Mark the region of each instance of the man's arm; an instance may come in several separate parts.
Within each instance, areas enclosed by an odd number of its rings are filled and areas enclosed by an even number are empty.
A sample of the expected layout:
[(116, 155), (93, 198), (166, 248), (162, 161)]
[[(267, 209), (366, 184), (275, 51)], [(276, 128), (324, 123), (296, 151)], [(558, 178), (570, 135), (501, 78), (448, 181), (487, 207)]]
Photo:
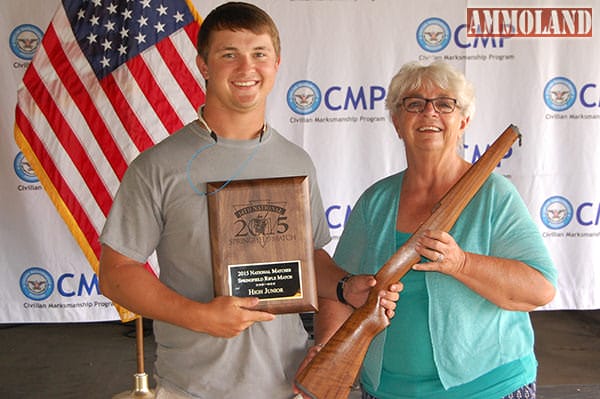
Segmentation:
[(142, 264), (123, 255), (104, 244), (100, 259), (99, 278), (100, 288), (103, 294), (115, 302), (131, 311), (150, 319), (159, 320), (195, 331), (226, 338), (236, 336), (255, 322), (272, 320), (275, 316), (265, 312), (248, 310), (259, 302), (257, 298), (244, 298), (225, 296), (217, 297), (207, 303), (196, 302), (179, 294), (165, 285), (148, 271), (144, 268)]
[(348, 274), (348, 273), (338, 266), (324, 249), (316, 249), (314, 252), (314, 258), (315, 270), (317, 278), (317, 282), (318, 296), (321, 298), (327, 298), (335, 301), (337, 297), (336, 290), (337, 284), (339, 280)]
[[(343, 295), (345, 300), (352, 306), (350, 307), (337, 301), (337, 288), (338, 282), (349, 273), (338, 266), (326, 251), (322, 249), (317, 249), (314, 253), (314, 261), (316, 270), (319, 301), (319, 310), (321, 307), (321, 300), (326, 299), (338, 303), (342, 306), (350, 308), (357, 308), (363, 305), (367, 299), (370, 289), (376, 285), (376, 281), (373, 275), (353, 275), (344, 285)], [(402, 288), (401, 284), (393, 284), (384, 291), (379, 292), (381, 303), (387, 310), (387, 314), (389, 318), (393, 317), (393, 311), (395, 308), (395, 303), (399, 298), (398, 293)]]

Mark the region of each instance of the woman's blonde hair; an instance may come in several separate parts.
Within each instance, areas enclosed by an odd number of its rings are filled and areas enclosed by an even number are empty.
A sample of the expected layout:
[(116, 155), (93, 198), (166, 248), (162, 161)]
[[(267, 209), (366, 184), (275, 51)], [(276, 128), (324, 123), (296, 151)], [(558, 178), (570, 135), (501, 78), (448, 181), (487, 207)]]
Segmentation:
[(404, 64), (392, 79), (389, 86), (385, 102), (386, 107), (391, 115), (397, 112), (398, 107), (401, 103), (403, 98), (422, 87), (436, 87), (446, 91), (457, 100), (457, 106), (465, 117), (473, 117), (475, 110), (475, 94), (473, 85), (468, 81), (464, 75), (448, 63), (441, 61), (435, 61), (428, 65), (423, 65), (417, 62), (411, 62)]

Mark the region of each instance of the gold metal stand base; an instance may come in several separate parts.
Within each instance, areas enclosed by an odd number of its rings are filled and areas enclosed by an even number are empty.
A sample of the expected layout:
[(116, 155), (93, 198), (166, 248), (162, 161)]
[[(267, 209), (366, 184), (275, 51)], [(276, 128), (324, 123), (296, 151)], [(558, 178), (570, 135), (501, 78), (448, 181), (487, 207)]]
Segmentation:
[(129, 391), (120, 393), (112, 397), (112, 399), (125, 399), (129, 398), (142, 399), (151, 399), (155, 398), (154, 391), (148, 388), (148, 375), (145, 373), (140, 373), (138, 374), (134, 374), (135, 387), (133, 391)]

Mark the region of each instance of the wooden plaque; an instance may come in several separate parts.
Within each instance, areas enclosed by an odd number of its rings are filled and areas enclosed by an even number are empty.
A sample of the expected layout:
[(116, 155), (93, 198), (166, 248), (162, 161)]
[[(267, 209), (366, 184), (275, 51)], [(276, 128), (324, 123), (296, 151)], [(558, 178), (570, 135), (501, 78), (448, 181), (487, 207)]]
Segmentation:
[(311, 220), (308, 181), (308, 176), (231, 181), (223, 187), (226, 182), (212, 182), (207, 184), (207, 193), (213, 273), (215, 295), (229, 295), (243, 297), (255, 296), (260, 299), (257, 309), (276, 314), (310, 312), (317, 311), (317, 295), (313, 256), (314, 251)]

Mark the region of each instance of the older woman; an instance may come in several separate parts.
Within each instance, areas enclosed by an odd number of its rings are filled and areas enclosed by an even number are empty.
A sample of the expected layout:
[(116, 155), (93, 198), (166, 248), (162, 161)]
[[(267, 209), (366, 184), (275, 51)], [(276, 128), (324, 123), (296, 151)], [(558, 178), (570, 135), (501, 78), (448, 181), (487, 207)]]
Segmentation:
[[(516, 189), (506, 178), (493, 173), (466, 208), (450, 231), (429, 231), (420, 237), (417, 250), (424, 260), (402, 279), (404, 287), (390, 326), (374, 340), (365, 359), (361, 376), (364, 398), (472, 398), (534, 397), (537, 363), (533, 350), (533, 332), (528, 312), (551, 301), (554, 296), (557, 274), (539, 233)], [(404, 65), (391, 81), (386, 104), (398, 136), (404, 142), (407, 168), (401, 172), (383, 179), (366, 190), (355, 205), (335, 252), (335, 262), (352, 274), (374, 274), (431, 213), (433, 207), (470, 166), (457, 151), (474, 111), (474, 89), (462, 74), (446, 63), (436, 62), (427, 66), (411, 63)], [(342, 302), (355, 303), (356, 292), (354, 278), (344, 280), (340, 302), (324, 301), (316, 321), (315, 331), (317, 345), (326, 342), (339, 325), (353, 310)]]

